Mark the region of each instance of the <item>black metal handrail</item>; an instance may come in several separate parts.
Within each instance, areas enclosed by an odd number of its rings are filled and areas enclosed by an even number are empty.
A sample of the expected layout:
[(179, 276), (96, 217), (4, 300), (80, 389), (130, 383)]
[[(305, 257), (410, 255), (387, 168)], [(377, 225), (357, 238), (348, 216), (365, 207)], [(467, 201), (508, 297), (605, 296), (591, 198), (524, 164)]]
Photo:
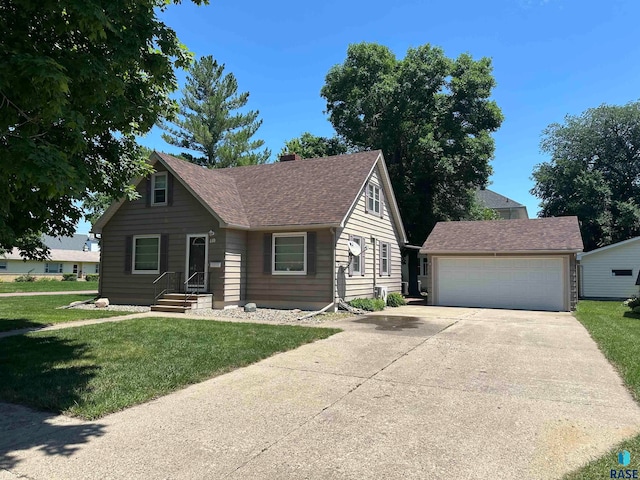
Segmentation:
[[(153, 281), (154, 289), (154, 301), (157, 301), (159, 297), (164, 296), (162, 295), (172, 293), (175, 291), (176, 277), (182, 272), (177, 272), (165, 271)], [(158, 289), (162, 287), (163, 286), (165, 287), (158, 294)], [(166, 280), (162, 283), (160, 282), (163, 278)]]
[[(184, 289), (185, 293), (184, 302), (185, 307), (188, 301), (193, 295), (198, 293), (198, 289), (205, 285), (205, 272), (194, 272), (184, 283)], [(196, 278), (196, 286), (190, 291), (189, 285), (193, 278)]]

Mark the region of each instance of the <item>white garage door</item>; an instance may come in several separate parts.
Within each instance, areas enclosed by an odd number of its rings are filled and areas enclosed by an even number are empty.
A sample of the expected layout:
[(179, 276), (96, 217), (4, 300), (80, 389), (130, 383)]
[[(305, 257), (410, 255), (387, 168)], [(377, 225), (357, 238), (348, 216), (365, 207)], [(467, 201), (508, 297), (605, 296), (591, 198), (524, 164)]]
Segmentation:
[(565, 309), (564, 304), (565, 291), (562, 258), (498, 258), (492, 257), (460, 258), (438, 257), (435, 275), (437, 290), (437, 305), (561, 311)]

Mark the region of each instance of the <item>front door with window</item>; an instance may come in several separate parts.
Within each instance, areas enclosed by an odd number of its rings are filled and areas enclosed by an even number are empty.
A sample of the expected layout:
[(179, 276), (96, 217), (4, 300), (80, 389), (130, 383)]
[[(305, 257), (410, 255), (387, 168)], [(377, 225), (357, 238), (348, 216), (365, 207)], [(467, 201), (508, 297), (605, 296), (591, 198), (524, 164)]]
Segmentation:
[(188, 280), (187, 288), (191, 290), (206, 291), (207, 287), (207, 235), (187, 235), (187, 267), (185, 280)]

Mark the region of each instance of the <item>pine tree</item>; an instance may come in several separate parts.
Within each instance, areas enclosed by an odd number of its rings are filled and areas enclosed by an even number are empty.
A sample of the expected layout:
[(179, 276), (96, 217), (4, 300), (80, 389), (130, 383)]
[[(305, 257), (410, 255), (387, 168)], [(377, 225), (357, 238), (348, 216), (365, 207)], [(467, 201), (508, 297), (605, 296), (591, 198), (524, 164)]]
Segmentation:
[(200, 153), (200, 157), (184, 151), (183, 156), (194, 163), (212, 168), (219, 168), (266, 163), (271, 153), (268, 148), (258, 151), (264, 146), (264, 141), (251, 139), (263, 122), (258, 117), (259, 111), (237, 112), (247, 105), (249, 92), (238, 93), (238, 85), (235, 76), (231, 73), (224, 74), (225, 65), (217, 63), (212, 56), (204, 56), (190, 68), (186, 86), (182, 91), (183, 96), (180, 100), (179, 117), (172, 123), (178, 128), (172, 128), (165, 124), (161, 125), (168, 133), (163, 134), (163, 139), (172, 145)]

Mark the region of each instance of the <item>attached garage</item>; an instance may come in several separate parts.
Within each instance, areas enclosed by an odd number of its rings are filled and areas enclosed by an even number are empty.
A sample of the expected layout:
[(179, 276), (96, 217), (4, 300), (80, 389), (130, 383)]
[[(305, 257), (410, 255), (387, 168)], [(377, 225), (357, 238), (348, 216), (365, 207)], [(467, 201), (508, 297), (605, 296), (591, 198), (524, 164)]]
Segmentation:
[(577, 302), (576, 268), (576, 255), (583, 247), (576, 216), (540, 219), (506, 220), (478, 222), (444, 222), (438, 223), (420, 251), (427, 255), (430, 281), (428, 288), (428, 302), (433, 305), (559, 311), (567, 311), (573, 308)]

